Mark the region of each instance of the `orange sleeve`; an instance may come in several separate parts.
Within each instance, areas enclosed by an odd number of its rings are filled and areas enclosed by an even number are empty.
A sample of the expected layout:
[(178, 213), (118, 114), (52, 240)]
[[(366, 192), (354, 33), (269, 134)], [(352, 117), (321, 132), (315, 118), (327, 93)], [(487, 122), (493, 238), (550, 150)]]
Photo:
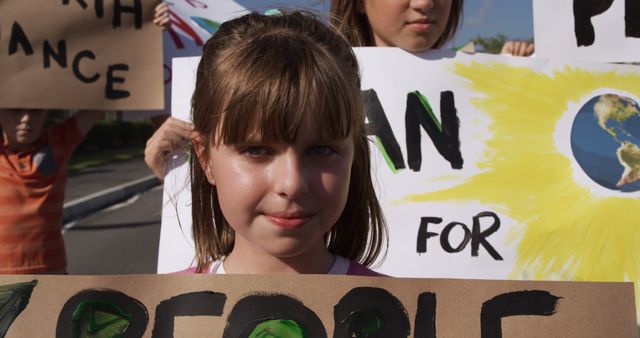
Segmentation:
[(78, 126), (75, 116), (72, 116), (50, 128), (48, 132), (48, 139), (50, 144), (56, 149), (66, 154), (69, 156), (82, 141), (84, 138)]

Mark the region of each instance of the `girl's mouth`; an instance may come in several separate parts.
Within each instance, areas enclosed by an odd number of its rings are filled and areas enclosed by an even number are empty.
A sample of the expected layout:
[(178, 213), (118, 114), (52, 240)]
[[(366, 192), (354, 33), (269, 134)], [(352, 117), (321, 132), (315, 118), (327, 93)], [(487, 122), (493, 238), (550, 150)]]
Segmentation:
[(418, 20), (413, 20), (408, 22), (407, 25), (412, 29), (418, 31), (425, 31), (430, 29), (436, 23), (434, 20), (430, 19), (416, 19)]
[(287, 229), (295, 229), (299, 228), (305, 224), (313, 215), (309, 213), (296, 212), (292, 213), (275, 213), (265, 214), (266, 219), (271, 223), (279, 227)]

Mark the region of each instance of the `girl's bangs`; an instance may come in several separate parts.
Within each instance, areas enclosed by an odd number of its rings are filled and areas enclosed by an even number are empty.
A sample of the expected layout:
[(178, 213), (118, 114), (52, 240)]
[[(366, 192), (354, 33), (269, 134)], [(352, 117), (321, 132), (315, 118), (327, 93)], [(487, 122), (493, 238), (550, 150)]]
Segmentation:
[[(359, 88), (343, 77), (343, 72), (333, 57), (316, 46), (301, 41), (293, 44), (282, 37), (265, 36), (252, 43), (250, 51), (240, 51), (239, 55), (249, 55), (249, 57), (235, 59), (236, 67), (230, 67), (230, 76), (234, 79), (227, 83), (227, 102), (218, 127), (218, 137), (225, 144), (236, 144), (251, 141), (291, 143), (295, 141), (299, 129), (304, 122), (311, 118), (318, 140), (328, 140), (346, 138), (358, 124), (358, 119), (362, 119)], [(280, 48), (273, 47), (280, 42)]]

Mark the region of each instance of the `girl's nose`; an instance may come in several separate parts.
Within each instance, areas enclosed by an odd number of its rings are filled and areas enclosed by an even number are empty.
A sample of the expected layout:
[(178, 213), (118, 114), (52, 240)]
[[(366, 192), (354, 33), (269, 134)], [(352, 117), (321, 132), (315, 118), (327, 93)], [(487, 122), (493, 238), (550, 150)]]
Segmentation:
[(19, 121), (22, 123), (29, 123), (32, 118), (31, 113), (32, 115), (32, 112), (28, 110), (25, 110), (20, 112)]
[(435, 6), (434, 5), (434, 0), (411, 0), (410, 3), (410, 7), (413, 9), (420, 11), (424, 11), (430, 9)]
[(290, 149), (284, 153), (279, 155), (275, 162), (274, 181), (274, 188), (278, 195), (288, 199), (294, 199), (308, 192), (309, 190), (309, 185), (306, 176), (305, 166), (301, 159), (300, 155), (296, 154), (294, 150)]

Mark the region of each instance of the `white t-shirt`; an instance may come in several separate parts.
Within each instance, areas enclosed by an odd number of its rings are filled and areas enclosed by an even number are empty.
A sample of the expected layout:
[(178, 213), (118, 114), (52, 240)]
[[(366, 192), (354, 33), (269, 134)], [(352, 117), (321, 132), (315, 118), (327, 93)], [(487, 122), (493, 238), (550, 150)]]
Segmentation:
[[(327, 273), (331, 275), (346, 275), (349, 267), (349, 261), (341, 256), (335, 255), (334, 263), (331, 268)], [(211, 264), (208, 273), (211, 274), (226, 274), (224, 267), (223, 260), (219, 260)]]

